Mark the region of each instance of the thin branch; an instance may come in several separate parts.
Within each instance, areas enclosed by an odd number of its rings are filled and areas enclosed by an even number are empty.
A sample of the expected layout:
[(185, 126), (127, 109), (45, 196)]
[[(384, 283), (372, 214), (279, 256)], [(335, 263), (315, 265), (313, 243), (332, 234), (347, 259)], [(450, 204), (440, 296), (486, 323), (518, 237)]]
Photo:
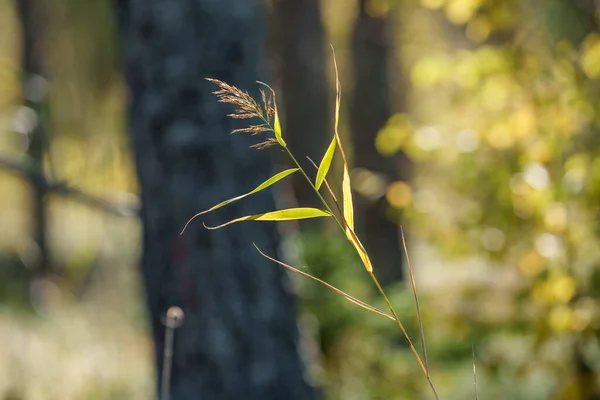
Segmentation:
[(165, 324), (166, 328), (165, 333), (165, 340), (163, 360), (163, 368), (161, 374), (161, 391), (160, 400), (170, 400), (170, 391), (173, 353), (174, 335), (174, 331), (183, 324), (185, 317), (183, 310), (177, 306), (172, 306), (167, 311)]
[(475, 399), (478, 400), (479, 400), (478, 389), (477, 382), (476, 365), (475, 360), (475, 356), (474, 345), (472, 345), (472, 353), (473, 373), (474, 383), (475, 395)]
[(36, 167), (35, 163), (25, 156), (17, 158), (6, 155), (0, 155), (0, 168), (20, 176), (34, 186), (40, 187), (47, 191), (47, 192), (67, 197), (107, 213), (120, 216), (133, 216), (138, 214), (139, 206), (137, 201), (127, 204), (119, 204), (97, 196), (87, 193), (80, 189), (78, 189), (63, 181), (51, 181)]

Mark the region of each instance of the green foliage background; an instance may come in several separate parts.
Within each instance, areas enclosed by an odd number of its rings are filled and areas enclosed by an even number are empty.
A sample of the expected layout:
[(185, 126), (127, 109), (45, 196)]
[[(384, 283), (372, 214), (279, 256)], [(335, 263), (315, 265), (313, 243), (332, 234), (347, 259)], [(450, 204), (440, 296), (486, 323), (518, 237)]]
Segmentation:
[[(388, 12), (400, 6), (404, 28), (399, 28), (412, 86), (410, 113), (394, 115), (377, 137), (377, 147), (384, 156), (404, 151), (416, 162), (417, 175), (412, 182), (389, 182), (386, 193), (392, 219), (401, 214), (411, 234), (418, 281), (423, 282), (425, 329), (434, 366), (432, 376), (444, 398), (472, 398), (472, 345), (478, 369), (478, 383), (482, 398), (587, 399), (597, 392), (597, 373), (600, 363), (598, 299), (599, 285), (598, 199), (600, 187), (599, 118), (600, 37), (598, 33), (598, 9), (584, 2), (548, 1), (423, 0), (419, 3), (373, 2), (374, 12)], [(334, 363), (328, 376), (335, 398), (414, 398), (416, 391), (426, 396), (427, 390), (404, 364), (410, 353), (367, 317), (336, 310), (336, 319), (316, 309), (330, 309), (310, 290), (307, 298), (314, 300), (323, 346), (336, 350), (323, 356)], [(325, 238), (304, 237), (305, 258), (317, 276), (325, 276), (348, 292), (368, 296), (361, 277), (334, 244), (325, 244)], [(408, 289), (398, 286), (396, 304), (405, 304), (405, 320), (412, 317)], [(348, 361), (342, 373), (337, 370), (340, 360)], [(344, 337), (331, 345), (329, 337)], [(382, 351), (370, 353), (371, 345)], [(351, 362), (356, 357), (365, 363)], [(334, 260), (330, 266), (322, 260)]]

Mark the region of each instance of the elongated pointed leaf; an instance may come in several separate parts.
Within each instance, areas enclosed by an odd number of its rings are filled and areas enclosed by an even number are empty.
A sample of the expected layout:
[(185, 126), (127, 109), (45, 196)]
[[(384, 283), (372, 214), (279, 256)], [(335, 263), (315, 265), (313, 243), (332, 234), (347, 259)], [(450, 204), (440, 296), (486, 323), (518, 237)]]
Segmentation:
[(318, 169), (318, 170), (315, 182), (315, 186), (317, 190), (320, 188), (330, 168), (333, 158), (335, 151), (336, 145), (336, 141), (335, 137), (334, 137), (325, 153)]
[(335, 119), (335, 136), (336, 142), (342, 156), (343, 162), (342, 198), (343, 202), (343, 215), (346, 226), (347, 235), (351, 235), (348, 231), (354, 229), (354, 219), (352, 195), (351, 188), (349, 171), (347, 159), (345, 155), (339, 134), (339, 119), (341, 100), (341, 88), (339, 80), (339, 74), (334, 50), (332, 45), (333, 60), (334, 62), (336, 82), (336, 96)]
[(347, 224), (347, 228), (354, 230), (354, 219), (353, 204), (351, 188), (349, 172), (346, 164), (344, 167), (342, 185), (342, 192), (343, 204), (344, 218)]
[(265, 181), (251, 191), (242, 195), (226, 200), (208, 209), (194, 215), (186, 224), (183, 229), (181, 233), (183, 233), (191, 221), (200, 216), (207, 213), (215, 210), (239, 200), (256, 193), (261, 191), (286, 177), (295, 172), (298, 171), (298, 168), (293, 168), (278, 173)]
[(289, 265), (282, 262), (269, 256), (264, 253), (254, 244), (255, 247), (260, 254), (264, 257), (274, 262), (275, 262), (291, 271), (307, 277), (316, 281), (322, 284), (341, 296), (345, 298), (349, 301), (361, 307), (395, 321), (395, 319), (393, 316), (386, 313), (356, 298), (340, 290), (326, 282), (309, 274)]
[[(372, 272), (373, 270), (372, 264), (368, 255), (362, 244), (353, 229), (346, 224), (345, 232), (348, 239), (352, 244), (359, 255), (367, 271)], [(324, 181), (327, 189), (332, 197), (337, 208), (342, 215), (343, 213), (334, 193), (329, 185), (327, 178), (325, 176)], [(342, 216), (344, 222), (347, 221)], [(313, 165), (317, 166), (313, 162)], [(311, 162), (313, 161), (309, 159)]]
[(349, 240), (353, 245), (359, 256), (363, 264), (367, 271), (372, 272), (373, 268), (371, 261), (365, 249), (353, 229), (346, 227), (346, 233)]
[(287, 209), (264, 213), (241, 217), (215, 227), (204, 226), (208, 229), (217, 229), (234, 223), (253, 220), (260, 221), (278, 221), (295, 220), (331, 216), (330, 212), (314, 208), (294, 208), (290, 209)]
[(282, 133), (280, 120), (276, 103), (274, 103), (274, 128), (273, 126), (275, 138), (281, 146), (285, 148), (286, 144), (282, 137)]

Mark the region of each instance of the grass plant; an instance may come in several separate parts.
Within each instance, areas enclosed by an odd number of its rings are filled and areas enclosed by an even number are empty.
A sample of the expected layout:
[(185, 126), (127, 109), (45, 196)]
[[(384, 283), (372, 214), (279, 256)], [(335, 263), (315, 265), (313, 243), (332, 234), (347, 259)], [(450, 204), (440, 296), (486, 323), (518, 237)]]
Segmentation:
[[(312, 179), (303, 168), (284, 140), (274, 91), (265, 83), (257, 82), (262, 85), (260, 102), (251, 97), (248, 93), (219, 80), (208, 78), (208, 80), (219, 88), (214, 93), (220, 102), (231, 104), (238, 108), (228, 116), (238, 119), (257, 119), (260, 123), (232, 131), (232, 134), (245, 133), (255, 136), (264, 134), (269, 135), (252, 148), (263, 149), (274, 146), (280, 146), (295, 164), (295, 168), (288, 169), (276, 174), (249, 192), (224, 201), (193, 216), (186, 224), (182, 233), (193, 220), (198, 217), (256, 193), (296, 173), (300, 173), (319, 198), (323, 208), (299, 207), (272, 211), (240, 217), (213, 227), (204, 226), (208, 229), (219, 229), (232, 224), (244, 221), (281, 221), (314, 218), (332, 218), (358, 254), (370, 278), (387, 305), (388, 312), (376, 308), (344, 292), (322, 280), (272, 257), (266, 254), (253, 244), (261, 255), (293, 272), (315, 280), (349, 301), (363, 308), (394, 321), (404, 336), (424, 376), (427, 380), (435, 399), (439, 400), (435, 386), (431, 378), (428, 364), (424, 332), (414, 276), (408, 255), (404, 235), (402, 237), (420, 332), (421, 354), (419, 353), (376, 276), (369, 256), (354, 229), (354, 216), (351, 184), (348, 163), (338, 130), (341, 99), (341, 90), (337, 66), (334, 53), (334, 62), (336, 81), (335, 127), (332, 139), (319, 165), (314, 164), (317, 170), (316, 176)], [(338, 200), (327, 179), (327, 176), (337, 149), (343, 160), (342, 199)], [(333, 203), (335, 211), (320, 191), (324, 188)]]

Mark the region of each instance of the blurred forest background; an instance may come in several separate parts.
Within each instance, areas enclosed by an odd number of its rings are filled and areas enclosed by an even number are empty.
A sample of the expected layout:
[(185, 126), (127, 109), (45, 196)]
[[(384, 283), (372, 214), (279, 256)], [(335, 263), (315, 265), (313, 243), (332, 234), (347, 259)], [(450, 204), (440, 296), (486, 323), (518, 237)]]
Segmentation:
[[(320, 160), (333, 131), (334, 86), (330, 43), (335, 46), (342, 82), (341, 131), (350, 153), (359, 234), (363, 235), (376, 269), (414, 338), (419, 334), (410, 291), (404, 279), (399, 223), (406, 233), (420, 296), (433, 380), (443, 400), (473, 398), (473, 352), (481, 399), (599, 399), (600, 339), (600, 4), (594, 0), (273, 0), (265, 2), (268, 82), (276, 89), (284, 118), (283, 132), (295, 153)], [(148, 327), (138, 266), (141, 250), (138, 187), (126, 118), (129, 93), (122, 74), (116, 1), (105, 0), (40, 1), (0, 0), (0, 399), (149, 399), (155, 392), (152, 339)], [(428, 385), (393, 323), (354, 307), (316, 283), (293, 277), (299, 300), (299, 324), (312, 384), (321, 389), (325, 399), (429, 399)], [(309, 223), (283, 230), (288, 258), (348, 293), (385, 309), (351, 249), (326, 224)], [(286, 202), (310, 205), (315, 200), (299, 180), (281, 192)]]

